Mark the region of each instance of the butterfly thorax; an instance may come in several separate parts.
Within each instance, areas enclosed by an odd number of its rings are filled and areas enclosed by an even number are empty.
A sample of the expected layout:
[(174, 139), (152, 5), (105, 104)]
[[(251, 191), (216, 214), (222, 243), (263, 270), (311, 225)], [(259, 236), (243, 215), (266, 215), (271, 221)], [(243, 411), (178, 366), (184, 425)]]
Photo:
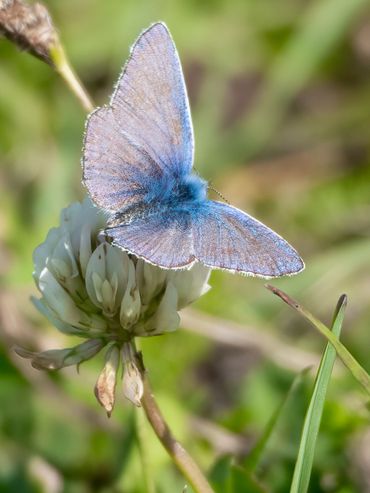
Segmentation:
[(173, 199), (176, 203), (197, 202), (202, 201), (206, 199), (207, 191), (207, 185), (206, 181), (195, 175), (188, 175), (180, 181), (175, 182), (173, 189), (171, 191), (169, 198), (172, 202)]
[(198, 204), (206, 200), (207, 196), (207, 182), (196, 175), (188, 175), (181, 179), (167, 180), (162, 187), (158, 187), (157, 193), (146, 197), (144, 201), (130, 206), (114, 214), (109, 223), (109, 227), (114, 227), (120, 224), (128, 224), (138, 219), (144, 219), (154, 214), (165, 213), (181, 209), (183, 210), (192, 209)]

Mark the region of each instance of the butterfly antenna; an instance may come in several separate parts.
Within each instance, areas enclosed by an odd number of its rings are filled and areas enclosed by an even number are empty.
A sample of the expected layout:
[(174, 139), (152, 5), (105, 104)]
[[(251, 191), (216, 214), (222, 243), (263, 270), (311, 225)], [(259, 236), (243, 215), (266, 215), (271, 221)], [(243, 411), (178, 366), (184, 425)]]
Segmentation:
[(200, 173), (196, 167), (194, 166), (193, 165), (193, 170), (197, 176), (198, 175), (200, 177), (201, 177)]
[(229, 201), (215, 188), (213, 186), (211, 182), (209, 182), (208, 187), (209, 190), (211, 190), (217, 194), (226, 204), (231, 205)]
[[(208, 184), (208, 189), (211, 190), (217, 194), (226, 204), (231, 205), (229, 201), (215, 188), (213, 186), (212, 182), (209, 181)], [(199, 172), (195, 166), (193, 166), (193, 169), (196, 174), (200, 177), (201, 177), (200, 173)]]

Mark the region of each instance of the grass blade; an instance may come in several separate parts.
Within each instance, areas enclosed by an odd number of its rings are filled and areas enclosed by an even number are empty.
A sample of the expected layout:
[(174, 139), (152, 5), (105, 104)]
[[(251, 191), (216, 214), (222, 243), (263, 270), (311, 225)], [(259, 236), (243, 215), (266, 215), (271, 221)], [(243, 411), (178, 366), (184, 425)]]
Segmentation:
[(351, 372), (353, 376), (367, 392), (370, 396), (370, 376), (335, 335), (328, 327), (315, 317), (306, 309), (284, 292), (276, 287), (267, 284), (264, 286), (302, 315), (307, 320), (311, 323), (320, 334), (326, 338), (335, 349), (338, 355), (338, 356)]
[[(316, 378), (312, 396), (305, 418), (298, 455), (295, 467), (291, 486), (290, 493), (305, 493), (308, 489), (311, 473), (314, 455), (315, 445), (319, 430), (324, 405), (326, 394), (330, 379), (332, 370), (336, 356), (336, 351), (332, 345), (328, 343), (324, 352)], [(344, 313), (347, 303), (347, 299), (346, 295), (342, 295), (338, 302), (333, 321), (332, 327), (332, 331), (335, 336), (339, 338), (343, 322)]]

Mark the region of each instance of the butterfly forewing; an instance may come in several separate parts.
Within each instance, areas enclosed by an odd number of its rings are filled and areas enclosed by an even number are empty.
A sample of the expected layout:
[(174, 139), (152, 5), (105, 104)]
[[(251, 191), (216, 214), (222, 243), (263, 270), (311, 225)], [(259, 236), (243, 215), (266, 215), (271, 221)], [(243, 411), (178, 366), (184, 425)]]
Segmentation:
[(99, 108), (89, 117), (86, 128), (83, 158), (83, 180), (94, 201), (103, 208), (114, 211), (121, 210), (128, 206), (145, 201), (157, 183), (166, 179), (180, 178), (191, 171), (193, 159), (193, 134), (186, 91), (179, 58), (175, 46), (165, 25), (157, 22), (140, 36), (132, 49), (130, 57), (118, 82), (109, 107)]

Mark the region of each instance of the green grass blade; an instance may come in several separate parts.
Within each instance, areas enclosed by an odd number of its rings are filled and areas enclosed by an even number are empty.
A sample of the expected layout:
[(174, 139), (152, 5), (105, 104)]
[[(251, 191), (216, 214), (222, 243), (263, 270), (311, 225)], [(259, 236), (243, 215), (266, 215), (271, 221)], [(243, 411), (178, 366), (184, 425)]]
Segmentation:
[(330, 342), (337, 352), (338, 356), (351, 372), (353, 376), (367, 392), (370, 396), (370, 376), (330, 329), (313, 315), (305, 308), (283, 291), (266, 283), (265, 287), (275, 294), (286, 303), (293, 308), (312, 324), (315, 329)]
[[(292, 481), (290, 493), (305, 493), (308, 489), (314, 456), (314, 452), (322, 415), (326, 394), (330, 379), (332, 370), (336, 356), (336, 351), (332, 345), (328, 343), (322, 358), (315, 382), (314, 389), (304, 422), (299, 450)], [(343, 322), (345, 308), (347, 304), (347, 297), (343, 294), (338, 302), (332, 326), (332, 331), (336, 337), (339, 337)]]

